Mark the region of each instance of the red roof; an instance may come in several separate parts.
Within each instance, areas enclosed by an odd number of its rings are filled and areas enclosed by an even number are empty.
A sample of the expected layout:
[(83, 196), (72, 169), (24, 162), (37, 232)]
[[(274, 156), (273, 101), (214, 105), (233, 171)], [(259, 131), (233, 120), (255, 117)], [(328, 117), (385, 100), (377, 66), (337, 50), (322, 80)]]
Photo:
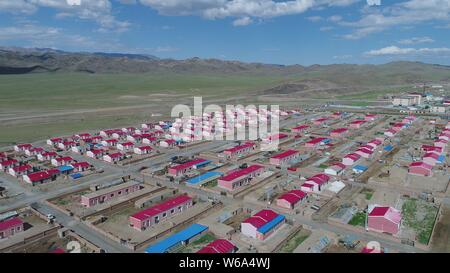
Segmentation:
[(259, 228), (265, 224), (269, 222), (278, 216), (278, 214), (271, 210), (265, 209), (264, 209), (255, 214), (242, 222), (245, 223), (249, 223), (254, 226), (254, 227)]
[(442, 147), (438, 147), (429, 145), (422, 145), (422, 149), (425, 151), (430, 152), (428, 151), (433, 151), (442, 152)]
[(361, 148), (356, 151), (359, 151), (366, 154), (371, 154), (374, 152), (372, 150), (365, 148)]
[(118, 152), (117, 153), (109, 154), (109, 157), (112, 158), (118, 158), (124, 156), (122, 153)]
[(18, 162), (17, 160), (13, 159), (9, 160), (3, 161), (0, 163), (2, 166), (10, 166)]
[(47, 157), (56, 157), (57, 155), (57, 153), (55, 152), (45, 152), (41, 154), (42, 156)]
[(369, 214), (369, 216), (383, 216), (389, 211), (389, 207), (375, 207)]
[(359, 125), (367, 122), (364, 120), (357, 120), (352, 122), (350, 123), (352, 124), (359, 124)]
[(295, 150), (288, 150), (286, 151), (271, 157), (272, 158), (276, 159), (280, 159), (288, 157), (295, 154), (298, 154), (299, 152)]
[(134, 214), (131, 217), (142, 221), (156, 215), (169, 210), (175, 207), (185, 203), (192, 199), (192, 198), (186, 195), (181, 195), (174, 198), (169, 199), (162, 203), (156, 205), (144, 210)]
[(325, 140), (327, 138), (319, 137), (317, 138), (315, 138), (307, 142), (309, 144), (316, 144), (321, 142)]
[(228, 253), (232, 252), (235, 247), (232, 243), (227, 240), (223, 239), (218, 239), (210, 243), (198, 251), (196, 252), (199, 253)]
[(310, 125), (301, 125), (297, 126), (291, 129), (294, 130), (302, 130), (310, 127), (308, 126)]
[(224, 152), (229, 152), (234, 153), (241, 150), (248, 148), (253, 146), (255, 144), (252, 142), (248, 142), (242, 145), (236, 146), (225, 150)]
[(423, 162), (419, 161), (418, 162), (414, 162), (409, 165), (409, 167), (420, 167), (430, 170), (432, 169), (432, 166)]
[(361, 156), (357, 154), (353, 153), (349, 154), (348, 154), (343, 158), (349, 158), (353, 160), (354, 161), (358, 160), (358, 158), (359, 160)]
[(139, 147), (138, 148), (138, 149), (143, 150), (151, 150), (153, 149), (149, 146), (141, 146)]
[(47, 171), (39, 171), (41, 172), (37, 172), (30, 174), (27, 175), (31, 182), (36, 182), (45, 180), (50, 178), (51, 177), (51, 173)]
[(264, 167), (260, 165), (252, 165), (246, 168), (235, 171), (234, 171), (221, 178), (220, 179), (220, 180), (227, 181), (231, 181), (237, 178), (247, 175), (256, 171)]
[(295, 204), (305, 197), (306, 195), (306, 193), (300, 190), (292, 190), (286, 193), (285, 193), (278, 198), (279, 199), (283, 199), (287, 201), (291, 204)]
[(70, 161), (74, 160), (70, 157), (59, 157), (61, 158), (56, 158), (56, 161), (61, 162), (61, 161), (68, 162), (66, 161)]
[(346, 128), (339, 128), (334, 130), (333, 130), (329, 133), (342, 133), (348, 131), (348, 129)]
[(100, 149), (93, 149), (89, 151), (96, 155), (103, 153), (104, 151)]
[(74, 168), (89, 168), (91, 165), (87, 162), (79, 162), (71, 164)]
[(170, 167), (170, 169), (177, 170), (183, 170), (198, 164), (206, 161), (205, 159), (199, 158), (185, 163)]
[(121, 143), (122, 146), (134, 146), (134, 143), (130, 142), (124, 142), (126, 143)]
[(0, 222), (0, 231), (4, 231), (23, 224), (23, 222), (20, 218), (16, 217)]
[(427, 153), (422, 157), (427, 158), (425, 157), (430, 157), (436, 160), (440, 159), (439, 158), (439, 156), (435, 153)]
[(25, 165), (23, 165), (17, 166), (13, 168), (12, 169), (16, 172), (20, 172), (28, 170), (32, 168), (33, 167), (27, 164)]

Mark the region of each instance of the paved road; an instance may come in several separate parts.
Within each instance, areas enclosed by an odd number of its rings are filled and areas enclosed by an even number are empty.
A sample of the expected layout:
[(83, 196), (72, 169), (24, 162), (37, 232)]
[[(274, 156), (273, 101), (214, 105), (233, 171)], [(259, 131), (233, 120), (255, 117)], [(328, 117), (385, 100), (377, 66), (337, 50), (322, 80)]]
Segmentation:
[(55, 221), (68, 228), (72, 230), (81, 236), (109, 253), (131, 253), (132, 251), (124, 246), (123, 246), (112, 240), (93, 230), (83, 223), (49, 206), (42, 202), (37, 202), (39, 203), (33, 205), (33, 209), (34, 208), (45, 215), (51, 214), (55, 216)]

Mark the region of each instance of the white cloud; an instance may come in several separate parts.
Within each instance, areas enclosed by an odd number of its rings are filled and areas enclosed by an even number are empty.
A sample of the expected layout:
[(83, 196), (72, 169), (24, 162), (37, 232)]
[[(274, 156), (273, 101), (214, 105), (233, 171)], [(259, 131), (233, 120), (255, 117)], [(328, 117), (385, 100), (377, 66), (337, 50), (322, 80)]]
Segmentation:
[(432, 38), (428, 37), (412, 37), (414, 38), (400, 40), (398, 43), (400, 44), (407, 45), (417, 44), (424, 43), (432, 43), (435, 41)]
[(246, 17), (240, 18), (233, 21), (233, 26), (245, 26), (250, 24), (254, 21), (249, 17), (248, 16)]
[(312, 22), (318, 22), (322, 20), (323, 18), (319, 16), (309, 16), (311, 17), (307, 17), (306, 19)]
[(362, 9), (362, 16), (359, 20), (353, 21), (342, 21), (337, 23), (341, 26), (350, 27), (354, 29), (352, 33), (343, 36), (343, 38), (350, 39), (358, 39), (368, 35), (396, 27), (413, 26), (426, 22), (437, 21), (450, 22), (450, 0), (409, 0), (388, 6), (381, 6), (375, 9), (371, 7)]
[(35, 12), (40, 8), (49, 8), (57, 10), (56, 18), (60, 18), (76, 17), (81, 19), (94, 21), (98, 23), (100, 31), (114, 31), (121, 32), (127, 30), (130, 26), (129, 22), (117, 20), (112, 13), (112, 3), (108, 0), (97, 0), (93, 1), (83, 0), (82, 1), (74, 0), (69, 1), (67, 0), (0, 0), (0, 12), (21, 13), (30, 14)]
[(406, 55), (425, 55), (446, 54), (450, 54), (450, 48), (442, 47), (444, 48), (417, 48), (419, 49), (413, 48), (402, 48), (395, 46), (389, 46), (384, 48), (383, 48), (366, 52), (365, 53), (364, 55), (369, 56), (373, 56)]
[(208, 19), (220, 19), (230, 17), (238, 18), (234, 21), (234, 25), (240, 26), (244, 23), (253, 22), (253, 18), (270, 18), (288, 15), (300, 14), (310, 9), (315, 8), (331, 6), (347, 6), (355, 3), (361, 0), (289, 0), (285, 1), (265, 0), (138, 0), (143, 4), (149, 6), (164, 15), (194, 15), (201, 16)]

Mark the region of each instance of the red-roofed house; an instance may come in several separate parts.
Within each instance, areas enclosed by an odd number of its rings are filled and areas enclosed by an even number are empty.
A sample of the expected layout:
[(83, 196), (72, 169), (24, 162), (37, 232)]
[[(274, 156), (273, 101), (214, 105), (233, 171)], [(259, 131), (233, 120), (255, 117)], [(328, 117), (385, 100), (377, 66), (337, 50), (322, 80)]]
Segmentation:
[(213, 254), (223, 254), (234, 253), (237, 249), (235, 245), (227, 240), (223, 239), (218, 239), (210, 243), (198, 251), (196, 252), (198, 253)]
[(300, 190), (292, 190), (288, 192), (283, 194), (279, 197), (278, 197), (276, 202), (277, 206), (288, 209), (294, 209), (296, 205), (307, 197), (306, 193)]
[(283, 152), (271, 157), (270, 160), (270, 164), (277, 166), (283, 166), (287, 164), (291, 161), (294, 160), (299, 157), (299, 152), (295, 150), (288, 150), (284, 152)]
[(13, 167), (8, 169), (8, 173), (13, 176), (15, 177), (19, 177), (20, 176), (25, 175), (31, 172), (33, 169), (31, 165), (25, 164), (26, 165), (21, 165)]
[(14, 150), (17, 152), (25, 151), (33, 147), (32, 146), (31, 144), (19, 144), (14, 146)]
[(434, 146), (443, 148), (443, 150), (446, 146), (448, 142), (447, 140), (443, 139), (439, 139), (434, 142)]
[(327, 139), (322, 137), (318, 137), (316, 138), (315, 138), (305, 143), (305, 147), (308, 148), (318, 148), (321, 144), (322, 146), (323, 142)]
[(74, 169), (75, 172), (82, 172), (87, 170), (92, 167), (91, 166), (88, 162), (79, 162), (75, 163), (72, 163), (71, 165)]
[(42, 184), (51, 180), (55, 178), (58, 173), (59, 175), (59, 170), (56, 174), (57, 169), (53, 172), (49, 171), (41, 171), (33, 173), (27, 174), (28, 175), (23, 175), (23, 180), (28, 183), (33, 185), (33, 186), (37, 184)]
[(333, 129), (330, 133), (331, 138), (332, 137), (336, 137), (337, 138), (345, 136), (347, 134), (348, 130), (347, 128), (339, 128), (334, 130)]
[(160, 147), (168, 148), (173, 147), (177, 146), (176, 145), (176, 141), (173, 139), (168, 139), (160, 141)]
[(439, 155), (442, 153), (443, 149), (444, 148), (430, 145), (422, 145), (421, 149), (423, 150), (421, 151), (427, 152), (425, 153), (431, 152), (435, 153)]
[(342, 163), (339, 162), (332, 165), (324, 170), (324, 173), (327, 174), (331, 175), (336, 176), (340, 175), (345, 169), (346, 167), (347, 166)]
[(11, 160), (5, 160), (1, 162), (0, 163), (0, 170), (4, 171), (5, 172), (10, 168), (17, 166), (20, 164), (17, 160), (13, 159), (9, 159)]
[(354, 154), (357, 154), (364, 158), (370, 158), (372, 156), (373, 152), (372, 150), (365, 148), (360, 148), (354, 152), (356, 153)]
[(65, 150), (69, 150), (73, 147), (77, 146), (78, 144), (74, 141), (64, 141), (60, 143), (57, 144), (58, 148)]
[[(307, 179), (305, 183), (301, 186), (303, 187), (303, 185), (307, 184), (307, 186), (305, 186), (305, 191), (308, 192), (318, 192), (322, 190), (325, 185), (329, 183), (330, 178), (328, 175), (324, 174), (317, 174)], [(312, 187), (310, 186), (308, 185), (312, 185)]]
[(40, 147), (35, 147), (37, 148), (31, 148), (25, 151), (25, 154), (28, 156), (36, 156), (45, 152), (45, 150), (44, 149)]
[(113, 147), (117, 146), (118, 142), (118, 140), (116, 139), (107, 139), (109, 140), (104, 140), (100, 143), (104, 146), (107, 147)]
[(378, 146), (382, 144), (382, 141), (378, 139), (374, 139), (372, 140), (365, 145), (367, 145), (372, 147), (372, 150), (377, 148)]
[(223, 153), (227, 158), (236, 157), (241, 156), (247, 154), (253, 150), (255, 149), (255, 143), (249, 141), (244, 144), (240, 145), (224, 150)]
[(252, 165), (247, 168), (236, 170), (222, 177), (218, 181), (218, 186), (221, 188), (226, 189), (231, 191), (243, 186), (249, 184), (252, 179), (260, 175), (264, 172), (265, 168), (260, 165)]
[(103, 157), (106, 153), (106, 151), (102, 149), (93, 149), (91, 150), (86, 152), (86, 156), (91, 157), (89, 158), (99, 159)]
[(150, 153), (152, 149), (151, 147), (147, 145), (148, 146), (142, 146), (134, 148), (134, 153), (137, 154), (141, 155), (148, 154)]
[(152, 144), (156, 144), (158, 140), (156, 137), (149, 136), (147, 137), (143, 137), (142, 140), (142, 144), (148, 144), (146, 145)]
[(117, 144), (117, 149), (125, 152), (130, 151), (134, 149), (134, 143), (132, 142), (124, 142), (126, 143), (121, 143)]
[(319, 125), (323, 124), (330, 119), (326, 118), (325, 116), (324, 118), (320, 118), (313, 121), (314, 126), (315, 125)]
[(291, 132), (296, 133), (300, 133), (307, 129), (308, 127), (309, 129), (309, 125), (301, 125), (297, 126), (291, 129)]
[(435, 153), (429, 152), (424, 155), (422, 159), (424, 163), (429, 164), (427, 165), (435, 166), (437, 161), (438, 161), (439, 157), (439, 155)]
[(64, 141), (63, 140), (62, 138), (50, 138), (52, 139), (48, 139), (46, 142), (48, 145), (53, 146), (58, 144)]
[(131, 134), (133, 135), (128, 135), (126, 139), (128, 140), (126, 141), (130, 141), (136, 143), (141, 142), (142, 138), (142, 135), (140, 134)]
[[(268, 209), (264, 209), (255, 214), (241, 223), (241, 231), (243, 235), (256, 239), (263, 240), (269, 236), (285, 222), (285, 218), (273, 211)], [(268, 231), (264, 230), (265, 231), (261, 232), (261, 228), (267, 224), (268, 224), (277, 218), (278, 216), (282, 220), (273, 224), (275, 225), (271, 225)]]
[(342, 163), (347, 166), (351, 166), (357, 162), (361, 157), (361, 156), (355, 153), (351, 153), (347, 155), (342, 159)]
[(407, 171), (411, 174), (413, 174), (423, 176), (431, 176), (432, 174), (432, 166), (426, 163), (422, 162), (414, 162), (409, 165), (409, 170)]
[(0, 222), (0, 239), (8, 238), (12, 236), (17, 233), (22, 232), (24, 229), (23, 225), (24, 225), (23, 221), (19, 218), (18, 217), (14, 217)]
[(182, 195), (167, 200), (161, 203), (139, 212), (132, 215), (129, 218), (130, 225), (137, 230), (142, 231), (149, 227), (167, 219), (172, 216), (182, 212), (187, 209), (193, 206), (193, 202), (192, 198), (186, 195)]
[(68, 165), (75, 161), (70, 157), (66, 156), (68, 157), (63, 157), (55, 158), (51, 160), (52, 165), (57, 167), (65, 165)]
[(105, 188), (85, 194), (81, 196), (81, 203), (83, 206), (90, 207), (110, 201), (132, 193), (140, 190), (141, 188), (140, 183), (133, 181), (129, 182), (123, 183), (117, 185)]
[(400, 229), (401, 221), (402, 217), (400, 211), (396, 209), (391, 207), (373, 206), (374, 207), (369, 206), (369, 211), (367, 219), (367, 229), (370, 230), (383, 233), (387, 233), (393, 235), (397, 235)]
[(115, 153), (109, 154), (103, 156), (103, 160), (110, 163), (115, 163), (121, 161), (125, 159), (125, 155), (120, 152)]
[(351, 122), (349, 126), (349, 127), (353, 129), (357, 129), (362, 128), (360, 127), (368, 121), (362, 120), (357, 120), (352, 122)]
[(200, 158), (198, 158), (185, 163), (169, 167), (168, 172), (171, 175), (175, 176), (179, 176), (184, 174), (189, 171), (196, 169), (200, 165), (206, 164), (207, 160)]
[(396, 131), (391, 128), (391, 129), (386, 130), (384, 133), (385, 136), (390, 137), (392, 137), (398, 132)]
[(43, 152), (42, 154), (38, 154), (37, 157), (38, 160), (41, 161), (50, 161), (58, 156), (59, 155), (55, 152)]

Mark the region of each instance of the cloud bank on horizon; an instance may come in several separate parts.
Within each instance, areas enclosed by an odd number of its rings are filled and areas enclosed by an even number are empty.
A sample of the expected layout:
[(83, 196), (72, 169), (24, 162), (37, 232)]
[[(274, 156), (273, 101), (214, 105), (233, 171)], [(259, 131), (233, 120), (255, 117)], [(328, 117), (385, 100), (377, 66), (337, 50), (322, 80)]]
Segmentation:
[[(406, 0), (392, 1), (370, 0), (183, 0), (0, 0), (0, 44), (36, 47), (53, 47), (70, 50), (105, 51), (123, 51), (141, 53), (158, 53), (179, 58), (191, 56), (211, 57), (226, 56), (236, 59), (277, 63), (330, 63), (339, 60), (347, 62), (381, 62), (401, 58), (449, 63), (450, 0)], [(266, 48), (278, 49), (268, 54)]]

